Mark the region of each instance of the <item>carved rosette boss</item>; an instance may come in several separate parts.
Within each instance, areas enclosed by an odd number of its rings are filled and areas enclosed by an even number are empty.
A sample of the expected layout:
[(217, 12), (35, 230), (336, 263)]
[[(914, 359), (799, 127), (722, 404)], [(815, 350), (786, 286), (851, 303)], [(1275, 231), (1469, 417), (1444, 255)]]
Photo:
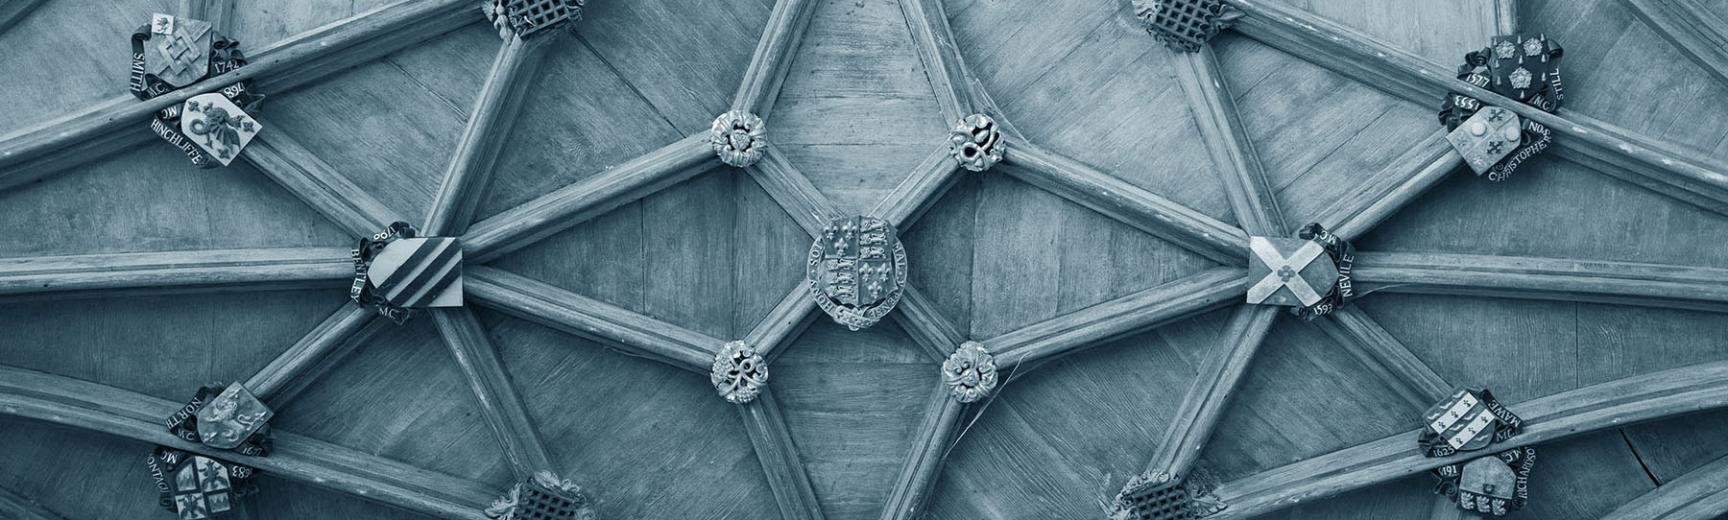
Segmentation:
[(999, 126), (993, 119), (983, 114), (967, 115), (951, 132), (950, 137), (953, 155), (960, 165), (970, 171), (977, 172), (985, 171), (1002, 160), (1006, 149)]
[(943, 382), (949, 387), (955, 399), (962, 403), (972, 403), (990, 394), (998, 383), (997, 367), (992, 356), (982, 343), (967, 340), (942, 364)]
[(752, 113), (736, 110), (723, 113), (712, 122), (709, 140), (712, 147), (723, 163), (736, 167), (748, 167), (760, 160), (765, 152), (767, 146), (765, 124), (761, 118)]
[(820, 308), (837, 322), (854, 331), (872, 326), (893, 309), (902, 296), (907, 277), (907, 256), (893, 225), (877, 217), (839, 217), (829, 223), (811, 247), (808, 260), (807, 279), (812, 294)]
[(721, 396), (729, 402), (743, 404), (752, 401), (767, 384), (769, 375), (766, 359), (741, 341), (732, 341), (725, 344), (717, 356), (711, 367), (711, 382)]
[(1196, 52), (1223, 29), (1242, 16), (1241, 12), (1227, 6), (1223, 0), (1132, 0), (1136, 16), (1151, 35), (1171, 49), (1183, 52)]

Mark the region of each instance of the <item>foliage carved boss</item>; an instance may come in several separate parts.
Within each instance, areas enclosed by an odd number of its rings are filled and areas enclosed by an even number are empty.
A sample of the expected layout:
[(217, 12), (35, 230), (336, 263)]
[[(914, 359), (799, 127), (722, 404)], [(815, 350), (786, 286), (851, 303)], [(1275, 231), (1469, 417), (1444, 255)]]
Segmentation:
[(807, 280), (818, 305), (837, 322), (855, 331), (871, 326), (892, 310), (901, 298), (907, 275), (906, 254), (893, 225), (878, 218), (861, 216), (837, 218), (829, 223), (811, 247), (808, 263)]

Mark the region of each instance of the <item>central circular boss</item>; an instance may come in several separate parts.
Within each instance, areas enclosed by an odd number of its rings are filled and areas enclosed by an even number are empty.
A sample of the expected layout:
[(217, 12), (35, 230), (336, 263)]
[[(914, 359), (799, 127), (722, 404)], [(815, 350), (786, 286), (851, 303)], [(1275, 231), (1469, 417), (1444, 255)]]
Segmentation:
[(827, 224), (810, 249), (807, 274), (809, 287), (819, 307), (837, 322), (854, 331), (872, 326), (893, 309), (902, 296), (907, 277), (906, 254), (893, 225), (879, 218), (863, 216), (837, 218)]

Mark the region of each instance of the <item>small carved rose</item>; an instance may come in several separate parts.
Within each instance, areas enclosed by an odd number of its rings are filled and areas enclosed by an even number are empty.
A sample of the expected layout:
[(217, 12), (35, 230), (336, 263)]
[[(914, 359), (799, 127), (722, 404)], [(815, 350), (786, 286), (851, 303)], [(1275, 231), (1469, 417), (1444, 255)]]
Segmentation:
[(974, 402), (988, 395), (995, 387), (998, 381), (997, 368), (991, 355), (981, 343), (968, 341), (961, 345), (943, 364), (942, 368), (944, 381), (950, 388), (955, 398), (964, 404)]
[(725, 164), (737, 167), (748, 167), (761, 159), (767, 145), (765, 137), (765, 125), (762, 119), (751, 113), (736, 110), (724, 113), (715, 119), (711, 127), (710, 142), (715, 152)]
[(960, 122), (951, 132), (950, 138), (954, 157), (962, 166), (971, 171), (978, 172), (984, 171), (1002, 160), (1005, 150), (1005, 145), (1001, 140), (1001, 133), (997, 124), (988, 116), (981, 114), (971, 114)]
[(768, 373), (767, 364), (763, 357), (740, 341), (733, 341), (726, 344), (716, 358), (711, 368), (711, 382), (721, 396), (730, 402), (738, 404), (748, 403), (758, 395), (768, 382)]

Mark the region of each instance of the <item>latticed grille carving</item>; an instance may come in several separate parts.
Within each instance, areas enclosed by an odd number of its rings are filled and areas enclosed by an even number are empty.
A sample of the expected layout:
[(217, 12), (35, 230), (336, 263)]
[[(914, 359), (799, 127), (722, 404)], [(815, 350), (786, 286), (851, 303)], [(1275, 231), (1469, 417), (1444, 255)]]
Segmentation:
[(524, 37), (545, 28), (552, 27), (558, 24), (579, 19), (583, 5), (582, 0), (508, 0), (505, 6), (505, 12), (508, 16), (511, 27), (515, 32)]
[(1136, 15), (1151, 34), (1164, 44), (1174, 49), (1189, 52), (1196, 51), (1219, 33), (1235, 16), (1221, 0), (1135, 0)]
[(1185, 520), (1195, 518), (1199, 516), (1186, 488), (1177, 481), (1157, 486), (1149, 486), (1138, 491), (1125, 494), (1122, 499), (1129, 515), (1125, 518), (1114, 520)]
[(532, 483), (523, 486), (520, 504), (512, 520), (576, 520), (583, 504), (569, 495), (544, 487), (537, 483)]

